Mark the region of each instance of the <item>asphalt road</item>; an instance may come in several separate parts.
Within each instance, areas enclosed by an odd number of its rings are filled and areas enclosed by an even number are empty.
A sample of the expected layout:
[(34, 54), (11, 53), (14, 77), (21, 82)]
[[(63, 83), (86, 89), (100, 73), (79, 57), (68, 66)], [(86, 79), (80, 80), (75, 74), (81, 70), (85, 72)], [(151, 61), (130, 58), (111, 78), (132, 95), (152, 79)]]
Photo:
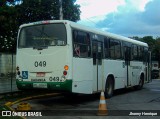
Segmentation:
[[(142, 90), (134, 90), (133, 88), (125, 90), (118, 90), (114, 92), (114, 96), (110, 99), (106, 99), (106, 104), (108, 112), (108, 116), (97, 116), (97, 114), (99, 103), (100, 94), (88, 95), (80, 95), (75, 97), (67, 96), (62, 96), (49, 98), (45, 98), (33, 100), (27, 102), (32, 105), (32, 110), (37, 112), (41, 112), (42, 116), (43, 117), (27, 117), (27, 119), (38, 119), (36, 118), (43, 119), (51, 119), (55, 118), (62, 119), (66, 118), (70, 119), (75, 118), (79, 119), (83, 118), (88, 119), (102, 119), (100, 118), (110, 119), (114, 118), (115, 119), (144, 119), (149, 119), (154, 118), (159, 119), (160, 117), (160, 79), (156, 79), (151, 82), (152, 83), (145, 84)], [(151, 116), (157, 114), (158, 116)], [(130, 115), (135, 115), (133, 116)]]

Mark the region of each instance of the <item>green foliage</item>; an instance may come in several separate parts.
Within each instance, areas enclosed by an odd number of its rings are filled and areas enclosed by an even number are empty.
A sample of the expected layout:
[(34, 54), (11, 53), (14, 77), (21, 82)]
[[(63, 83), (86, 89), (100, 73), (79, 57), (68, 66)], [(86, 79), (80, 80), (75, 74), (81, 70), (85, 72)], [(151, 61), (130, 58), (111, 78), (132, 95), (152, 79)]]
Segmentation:
[(64, 17), (63, 15), (64, 19), (74, 21), (76, 21), (80, 19), (80, 5), (77, 5), (77, 4), (73, 6), (73, 5), (75, 1), (71, 0), (63, 0), (63, 11)]
[[(0, 3), (0, 48), (0, 52), (15, 52), (16, 50), (16, 43), (18, 27), (22, 24), (27, 23), (44, 20), (58, 20), (59, 18), (59, 6), (60, 8), (59, 0), (1, 0)], [(75, 0), (63, 0), (62, 6), (63, 4), (63, 9), (64, 19), (74, 21), (76, 21), (80, 19), (80, 6), (76, 4), (75, 5)]]
[[(17, 19), (19, 24), (27, 23), (32, 22), (44, 20), (58, 20), (59, 18), (59, 6), (60, 8), (59, 0), (23, 0), (23, 3), (21, 5), (17, 6), (18, 14), (18, 19)], [(63, 4), (62, 2), (63, 7), (63, 11), (64, 17), (63, 19), (74, 21), (76, 21), (80, 19), (80, 6), (75, 4), (74, 4), (73, 0), (63, 0)]]
[(136, 36), (131, 38), (133, 38), (133, 39), (141, 41), (147, 43), (149, 47), (149, 49), (152, 53), (152, 60), (159, 61), (159, 65), (160, 63), (160, 37), (154, 38), (152, 37), (154, 36), (145, 36), (142, 38)]
[(18, 27), (16, 21), (16, 9), (12, 6), (3, 5), (5, 6), (1, 7), (0, 8), (0, 32), (1, 30), (0, 35), (0, 52), (9, 51), (15, 51), (16, 47), (16, 39), (17, 31)]
[(152, 52), (154, 50), (154, 46), (156, 42), (155, 38), (154, 40), (152, 36), (144, 36), (141, 40), (142, 42), (146, 42), (149, 46), (149, 48)]
[(18, 20), (17, 18), (19, 25), (20, 25), (24, 23), (34, 22), (37, 21), (53, 19), (58, 19), (59, 17), (59, 12), (58, 7), (59, 9), (59, 4), (58, 0), (40, 0), (42, 1), (38, 0), (23, 0), (23, 3), (21, 5), (17, 6), (18, 14)]

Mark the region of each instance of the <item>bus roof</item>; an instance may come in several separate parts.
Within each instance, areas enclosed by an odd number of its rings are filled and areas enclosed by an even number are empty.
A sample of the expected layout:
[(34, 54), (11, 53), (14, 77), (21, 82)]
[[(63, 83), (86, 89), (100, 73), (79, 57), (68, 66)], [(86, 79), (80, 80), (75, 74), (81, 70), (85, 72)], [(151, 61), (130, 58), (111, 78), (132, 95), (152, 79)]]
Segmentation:
[(92, 28), (81, 25), (73, 22), (70, 22), (71, 27), (82, 30), (95, 33), (96, 34), (102, 35), (108, 37), (115, 39), (117, 39), (123, 41), (129, 42), (135, 44), (148, 47), (148, 44), (140, 41), (136, 40), (130, 38), (115, 34), (107, 32), (108, 31), (102, 31), (96, 28)]
[(65, 20), (45, 20), (47, 21), (42, 21), (34, 22), (26, 24), (21, 25), (20, 28), (28, 26), (36, 25), (41, 24), (56, 23), (66, 23), (68, 24), (73, 28), (81, 30), (88, 32), (92, 32), (98, 35), (101, 35), (115, 39), (117, 39), (123, 41), (129, 42), (135, 44), (143, 46), (148, 47), (148, 44), (140, 41), (135, 40), (130, 38), (115, 34), (104, 31), (99, 30), (99, 29), (87, 27), (88, 26), (81, 25), (77, 23), (71, 21)]

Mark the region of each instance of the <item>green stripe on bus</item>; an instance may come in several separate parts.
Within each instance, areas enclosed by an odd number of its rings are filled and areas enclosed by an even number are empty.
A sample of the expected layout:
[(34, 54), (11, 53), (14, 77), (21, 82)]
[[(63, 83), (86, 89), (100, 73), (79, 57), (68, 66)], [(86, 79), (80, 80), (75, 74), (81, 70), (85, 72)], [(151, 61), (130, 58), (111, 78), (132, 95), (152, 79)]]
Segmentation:
[(71, 93), (72, 89), (72, 80), (67, 80), (64, 82), (32, 82), (20, 81), (16, 80), (16, 82), (18, 89), (22, 90), (25, 89), (35, 89), (33, 87), (33, 83), (47, 83), (47, 88), (45, 88), (51, 90), (55, 90), (70, 91)]

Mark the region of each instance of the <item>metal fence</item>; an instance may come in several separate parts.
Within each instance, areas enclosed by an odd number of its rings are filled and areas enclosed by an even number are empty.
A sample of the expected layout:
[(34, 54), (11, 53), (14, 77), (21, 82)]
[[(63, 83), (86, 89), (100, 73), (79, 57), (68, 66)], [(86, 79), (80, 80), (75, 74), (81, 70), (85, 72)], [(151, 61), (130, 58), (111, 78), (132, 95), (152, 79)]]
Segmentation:
[(17, 91), (16, 82), (16, 55), (14, 54), (4, 53), (0, 53), (0, 93), (4, 93), (8, 92)]

